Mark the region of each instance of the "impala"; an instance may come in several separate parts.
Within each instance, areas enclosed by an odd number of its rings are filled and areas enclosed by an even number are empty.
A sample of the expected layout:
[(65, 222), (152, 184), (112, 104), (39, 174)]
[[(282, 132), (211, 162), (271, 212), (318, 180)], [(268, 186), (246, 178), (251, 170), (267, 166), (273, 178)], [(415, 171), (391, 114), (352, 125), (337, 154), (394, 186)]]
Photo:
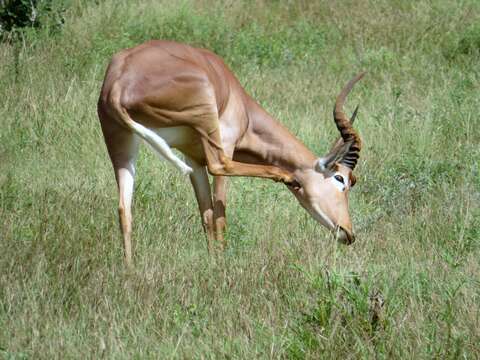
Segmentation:
[[(129, 265), (132, 261), (131, 235), (132, 229), (131, 207), (134, 185), (135, 163), (141, 138), (163, 158), (170, 162), (182, 172), (189, 175), (195, 193), (208, 243), (209, 250), (216, 241), (224, 245), (226, 194), (226, 176), (245, 176), (265, 178), (284, 183), (313, 218), (332, 231), (340, 242), (351, 244), (354, 240), (348, 209), (348, 192), (355, 182), (354, 171), (361, 147), (360, 137), (352, 126), (358, 107), (349, 120), (342, 108), (347, 95), (363, 73), (356, 76), (345, 86), (336, 99), (333, 115), (335, 123), (341, 135), (326, 156), (318, 158), (300, 141), (256, 103), (245, 91), (221, 58), (207, 50), (169, 41), (151, 41), (115, 54), (107, 69), (98, 104), (98, 113), (106, 145), (114, 170), (119, 192), (119, 219), (123, 240), (125, 262)], [(184, 162), (171, 149), (176, 148), (186, 156)], [(214, 178), (212, 196), (207, 170)]]

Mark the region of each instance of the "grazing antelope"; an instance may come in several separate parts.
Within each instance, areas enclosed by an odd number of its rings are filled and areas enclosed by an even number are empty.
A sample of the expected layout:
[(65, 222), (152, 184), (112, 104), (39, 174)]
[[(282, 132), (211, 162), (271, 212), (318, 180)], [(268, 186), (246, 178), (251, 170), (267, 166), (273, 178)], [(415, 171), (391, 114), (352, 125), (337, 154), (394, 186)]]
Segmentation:
[[(233, 74), (219, 57), (210, 51), (170, 41), (150, 41), (136, 47), (124, 50), (115, 55), (108, 67), (98, 103), (98, 112), (105, 141), (115, 174), (119, 193), (119, 218), (123, 240), (125, 261), (129, 266), (132, 261), (131, 236), (131, 206), (134, 186), (135, 164), (140, 139), (144, 140), (162, 157), (169, 161), (183, 173), (190, 175), (210, 249), (215, 240), (224, 245), (226, 194), (226, 176), (245, 176), (265, 178), (284, 183), (313, 218), (336, 234), (339, 241), (350, 245), (354, 240), (348, 209), (348, 192), (355, 182), (353, 172), (361, 147), (361, 139), (352, 126), (358, 107), (349, 120), (342, 110), (345, 99), (354, 85), (364, 74), (359, 74), (348, 83), (337, 97), (333, 113), (335, 123), (341, 135), (326, 156), (318, 158), (283, 126), (274, 119), (247, 94)], [(213, 198), (211, 192), (207, 171), (214, 176)], [(185, 163), (171, 150), (175, 147), (185, 155)]]

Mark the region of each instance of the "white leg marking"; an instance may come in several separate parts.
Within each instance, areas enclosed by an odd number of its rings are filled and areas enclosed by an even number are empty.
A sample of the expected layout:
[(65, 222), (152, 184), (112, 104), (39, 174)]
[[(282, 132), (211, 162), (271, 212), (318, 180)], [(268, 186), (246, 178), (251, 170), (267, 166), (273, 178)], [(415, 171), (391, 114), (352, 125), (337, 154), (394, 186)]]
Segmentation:
[(134, 175), (135, 171), (132, 165), (129, 169), (125, 168), (121, 168), (118, 170), (119, 182), (119, 186), (120, 200), (126, 211), (129, 213), (131, 208), (133, 191), (134, 185)]
[(132, 259), (131, 233), (132, 229), (132, 220), (131, 209), (134, 181), (134, 168), (131, 162), (126, 167), (122, 167), (117, 170), (119, 193), (119, 217), (120, 225), (123, 237), (124, 255), (127, 265), (131, 265)]
[(184, 174), (189, 174), (193, 172), (192, 168), (189, 166), (178, 157), (175, 154), (170, 147), (167, 142), (153, 131), (147, 128), (142, 125), (132, 121), (131, 124), (135, 131), (162, 157), (169, 161), (174, 165)]

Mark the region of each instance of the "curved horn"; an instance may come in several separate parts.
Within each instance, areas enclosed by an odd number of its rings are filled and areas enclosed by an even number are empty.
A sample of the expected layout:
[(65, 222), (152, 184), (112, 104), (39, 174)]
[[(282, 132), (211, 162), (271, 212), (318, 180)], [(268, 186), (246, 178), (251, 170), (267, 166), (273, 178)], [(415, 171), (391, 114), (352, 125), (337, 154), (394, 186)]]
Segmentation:
[[(342, 137), (340, 136), (334, 143), (332, 146), (330, 151), (329, 154), (337, 154), (344, 143), (344, 141)], [(357, 115), (359, 107), (359, 105), (357, 105), (350, 119), (350, 124), (353, 124)]]
[[(361, 138), (352, 126), (352, 121), (350, 121), (343, 111), (343, 106), (347, 96), (357, 81), (358, 82), (366, 73), (362, 72), (349, 81), (338, 96), (335, 105), (333, 113), (335, 123), (345, 144), (350, 144), (347, 151), (342, 158), (340, 162), (349, 167), (353, 170), (355, 168), (361, 148)], [(352, 116), (353, 121), (355, 119), (358, 107), (357, 108)]]
[(343, 111), (343, 106), (347, 96), (357, 81), (358, 82), (366, 73), (362, 72), (349, 81), (337, 97), (333, 113), (335, 123), (341, 135), (341, 136), (334, 144), (328, 154), (324, 157), (319, 159), (317, 163), (318, 170), (325, 170), (328, 166), (337, 161), (352, 169), (353, 170), (355, 168), (361, 148), (361, 138), (352, 126), (358, 111), (358, 105), (355, 109), (350, 120)]

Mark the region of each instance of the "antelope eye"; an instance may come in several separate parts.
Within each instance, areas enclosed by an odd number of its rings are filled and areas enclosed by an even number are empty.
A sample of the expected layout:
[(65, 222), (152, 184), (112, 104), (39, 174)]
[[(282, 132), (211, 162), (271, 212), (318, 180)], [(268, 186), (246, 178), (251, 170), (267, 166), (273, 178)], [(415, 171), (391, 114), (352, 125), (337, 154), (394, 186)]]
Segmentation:
[(344, 184), (344, 179), (343, 177), (339, 175), (335, 175), (334, 178), (339, 182), (343, 184)]

